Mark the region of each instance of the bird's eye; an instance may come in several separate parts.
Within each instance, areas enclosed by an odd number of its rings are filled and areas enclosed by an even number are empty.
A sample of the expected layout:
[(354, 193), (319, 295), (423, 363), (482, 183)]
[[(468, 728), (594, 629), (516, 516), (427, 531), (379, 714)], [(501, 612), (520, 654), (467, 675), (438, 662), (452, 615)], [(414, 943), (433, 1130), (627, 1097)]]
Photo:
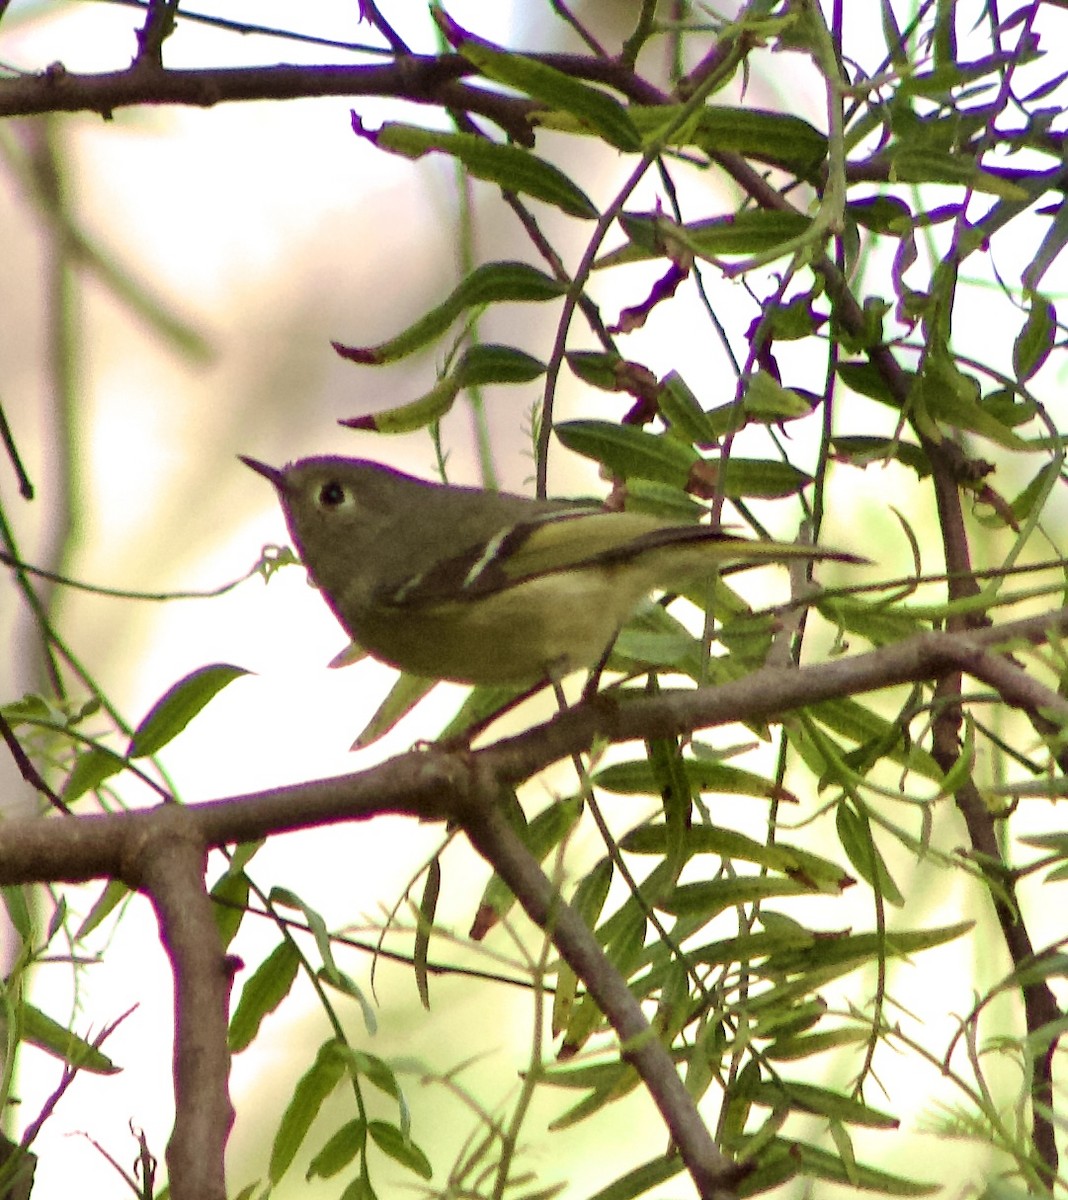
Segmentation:
[(318, 502), (321, 508), (328, 510), (333, 510), (342, 506), (347, 500), (346, 490), (342, 484), (336, 480), (330, 480), (321, 486), (318, 495)]

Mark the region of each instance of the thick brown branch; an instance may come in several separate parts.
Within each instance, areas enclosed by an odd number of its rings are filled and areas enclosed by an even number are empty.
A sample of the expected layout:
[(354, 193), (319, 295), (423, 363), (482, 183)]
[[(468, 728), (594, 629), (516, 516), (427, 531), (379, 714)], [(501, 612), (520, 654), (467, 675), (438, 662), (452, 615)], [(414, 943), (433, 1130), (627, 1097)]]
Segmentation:
[[(156, 910), (162, 943), (168, 954), (173, 971), (175, 1020), (173, 1062), (176, 1121), (167, 1152), (170, 1192), (175, 1200), (226, 1200), (224, 1154), (234, 1115), (229, 1096), (228, 1010), (233, 968), (224, 954), (204, 880), (206, 850), (193, 825), (172, 805), (156, 810), (157, 819), (145, 840), (133, 839), (128, 845), (126, 878), (148, 894)], [(129, 861), (129, 851), (134, 850), (134, 861)]]
[(734, 1186), (745, 1171), (725, 1157), (714, 1143), (667, 1050), (657, 1038), (622, 976), (605, 954), (591, 930), (559, 894), (505, 818), (496, 800), (498, 787), (491, 775), (472, 797), (472, 807), (460, 821), (471, 842), (508, 885), (533, 921), (550, 935), (562, 958), (571, 966), (614, 1029), (620, 1041), (622, 1057), (633, 1065), (657, 1106), (698, 1191), (703, 1200), (725, 1200), (736, 1195)]
[[(972, 672), (996, 688), (1005, 664), (992, 671), (985, 666), (996, 647), (1040, 642), (1068, 631), (1068, 607), (1035, 617), (960, 634), (926, 633), (871, 652), (799, 668), (766, 668), (723, 686), (617, 701), (603, 696), (559, 714), (549, 722), (476, 752), (454, 754), (434, 749), (407, 753), (367, 771), (179, 808), (171, 805), (141, 812), (86, 816), (59, 821), (39, 818), (0, 822), (0, 884), (46, 881), (81, 882), (96, 878), (127, 877), (129, 847), (139, 847), (161, 821), (189, 823), (189, 835), (212, 847), (330, 823), (366, 819), (386, 812), (429, 820), (461, 820), (472, 760), (501, 783), (514, 784), (530, 778), (552, 763), (589, 749), (595, 740), (618, 742), (677, 735), (734, 722), (775, 719), (800, 706), (907, 683), (939, 678), (950, 672)], [(1015, 699), (1046, 700), (1056, 716), (1068, 724), (1068, 702), (1051, 692), (1025, 688), (1014, 674)]]
[[(383, 64), (297, 66), (282, 64), (261, 67), (170, 70), (143, 61), (127, 70), (96, 74), (73, 74), (57, 64), (40, 74), (0, 80), (0, 116), (25, 116), (53, 112), (91, 111), (109, 118), (116, 109), (136, 105), (185, 105), (209, 107), (222, 103), (338, 96), (390, 97), (482, 114), (507, 129), (527, 128), (529, 115), (538, 107), (533, 101), (458, 82), (476, 71), (470, 62), (457, 53), (438, 56), (402, 56)], [(614, 61), (581, 55), (549, 54), (534, 57), (578, 78), (607, 84), (637, 102), (662, 103), (663, 94)]]

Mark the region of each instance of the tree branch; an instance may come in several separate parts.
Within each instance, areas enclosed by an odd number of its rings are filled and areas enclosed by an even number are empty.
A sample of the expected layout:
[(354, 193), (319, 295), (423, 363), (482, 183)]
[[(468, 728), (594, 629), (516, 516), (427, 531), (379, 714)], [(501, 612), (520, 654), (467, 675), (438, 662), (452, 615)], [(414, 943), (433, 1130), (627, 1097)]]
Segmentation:
[(175, 1200), (226, 1200), (224, 1154), (234, 1115), (228, 1089), (230, 1058), (228, 1046), (229, 995), (235, 965), (224, 953), (204, 879), (206, 849), (195, 828), (174, 805), (165, 805), (155, 810), (153, 824), (144, 831), (148, 836), (127, 842), (125, 879), (149, 895), (157, 914), (161, 940), (171, 962), (174, 981), (175, 1017), (173, 1064), (175, 1098), (175, 1124), (167, 1152), (170, 1191)]
[(1037, 706), (1068, 726), (1068, 702), (995, 652), (998, 647), (1035, 644), (1068, 631), (1068, 607), (982, 630), (920, 635), (872, 652), (797, 669), (765, 668), (721, 687), (622, 699), (599, 696), (523, 733), (478, 751), (421, 750), (407, 753), (364, 772), (185, 807), (168, 804), (149, 810), (54, 820), (40, 818), (0, 823), (0, 884), (120, 877), (151, 895), (174, 971), (176, 1004), (175, 1070), (176, 1124), (168, 1154), (175, 1199), (225, 1197), (220, 1165), (232, 1114), (226, 1086), (226, 1018), (231, 970), (219, 943), (203, 881), (204, 848), (248, 841), (268, 835), (388, 813), (455, 822), (507, 883), (530, 916), (548, 933), (614, 1027), (627, 1057), (656, 1101), (703, 1197), (726, 1197), (732, 1175), (639, 1007), (593, 938), (502, 820), (494, 801), (501, 790), (531, 777), (556, 760), (588, 749), (595, 740), (613, 742), (677, 735), (727, 723), (779, 719), (793, 708), (896, 685), (968, 673), (1000, 690), (1007, 701)]
[[(137, 105), (183, 105), (209, 107), (222, 103), (338, 96), (390, 97), (481, 114), (514, 135), (524, 130), (529, 139), (529, 116), (541, 106), (529, 100), (458, 82), (478, 70), (460, 53), (436, 56), (409, 55), (381, 64), (295, 66), (284, 64), (246, 68), (164, 69), (146, 59), (123, 71), (93, 74), (72, 73), (57, 63), (41, 73), (0, 80), (0, 116), (26, 116), (54, 112), (90, 111), (110, 119), (115, 109)], [(530, 56), (579, 79), (606, 84), (637, 103), (663, 103), (663, 93), (614, 60), (591, 56), (555, 53)]]

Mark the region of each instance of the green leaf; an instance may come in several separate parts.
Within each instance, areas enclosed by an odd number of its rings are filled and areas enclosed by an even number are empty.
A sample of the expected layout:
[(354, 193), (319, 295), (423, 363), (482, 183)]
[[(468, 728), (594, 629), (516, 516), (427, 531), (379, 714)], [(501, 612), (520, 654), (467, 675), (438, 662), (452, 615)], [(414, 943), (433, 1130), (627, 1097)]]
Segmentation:
[(839, 699), (820, 702), (808, 710), (810, 714), (830, 729), (848, 739), (861, 744), (879, 741), (891, 747), (887, 752), (891, 760), (916, 772), (938, 784), (942, 782), (944, 773), (929, 751), (918, 745), (906, 743), (901, 736), (901, 725), (897, 722), (891, 722), (851, 697), (844, 697)]
[(892, 182), (916, 184), (929, 183), (940, 183), (959, 186), (1014, 202), (1023, 202), (1029, 197), (1027, 191), (1009, 178), (984, 171), (974, 160), (964, 155), (932, 148), (919, 148), (907, 143), (899, 143), (890, 149), (890, 178)]
[(102, 923), (111, 912), (131, 894), (131, 889), (122, 881), (110, 880), (92, 906), (90, 911), (75, 932), (74, 941), (79, 942)]
[[(785, 788), (751, 771), (718, 761), (685, 758), (682, 763), (691, 787), (701, 792), (752, 796), (778, 801), (796, 802), (796, 796)], [(657, 794), (657, 784), (648, 760), (643, 758), (611, 764), (599, 771), (591, 779), (595, 786), (617, 794)], [(697, 836), (700, 832), (700, 826), (690, 831)]]
[(281, 1120), (272, 1145), (269, 1166), (269, 1177), (272, 1184), (277, 1184), (291, 1165), (322, 1105), (345, 1075), (344, 1047), (334, 1039), (329, 1039), (319, 1049), (315, 1061), (298, 1082)]
[(804, 233), (812, 221), (805, 215), (786, 211), (755, 209), (681, 225), (659, 212), (621, 214), (620, 223), (629, 240), (629, 245), (597, 259), (596, 268), (602, 268), (660, 257), (678, 258), (680, 249), (700, 259), (715, 261), (725, 256), (766, 252)]
[(846, 206), (847, 216), (874, 233), (900, 237), (912, 229), (914, 222), (913, 214), (906, 203), (897, 197), (885, 195), (876, 195), (851, 201)]
[(516, 302), (538, 303), (558, 298), (566, 292), (566, 285), (528, 264), (516, 261), (496, 261), (480, 265), (464, 279), (444, 302), (424, 315), (396, 337), (370, 347), (352, 347), (333, 342), (334, 349), (345, 359), (371, 365), (394, 362), (429, 344), (443, 334), (465, 311), (495, 303)]
[(433, 1172), (431, 1165), (423, 1151), (404, 1135), (398, 1127), (387, 1122), (379, 1120), (370, 1120), (367, 1126), (368, 1132), (375, 1143), (384, 1153), (422, 1178), (428, 1180), (432, 1178)]
[(597, 218), (597, 210), (587, 195), (556, 167), (517, 146), (497, 143), (471, 134), (435, 131), (393, 122), (384, 123), (376, 133), (367, 132), (354, 115), (354, 130), (381, 149), (412, 159), (418, 159), (429, 153), (442, 153), (458, 159), (472, 176), (498, 185), (504, 190), (524, 194), (543, 201), (575, 217), (592, 220)]
[(779, 879), (766, 876), (745, 876), (740, 878), (711, 880), (680, 885), (668, 896), (656, 902), (656, 907), (674, 916), (685, 917), (698, 915), (706, 922), (728, 908), (745, 904), (754, 904), (773, 897), (792, 896), (810, 893), (816, 889), (792, 879)]
[(940, 355), (928, 357), (925, 372), (914, 380), (910, 396), (910, 405), (939, 421), (984, 437), (1008, 449), (1022, 451), (1029, 450), (1027, 442), (1016, 435), (991, 413), (978, 403), (979, 387), (973, 378), (962, 373), (950, 359)]
[[(718, 427), (702, 407), (694, 394), (676, 371), (671, 371), (662, 380), (658, 404), (661, 415), (676, 434), (691, 444), (704, 448), (718, 445), (719, 437), (726, 431)], [(736, 416), (744, 422), (744, 413), (737, 411)], [(740, 405), (727, 407), (740, 409)]]
[[(736, 831), (713, 825), (702, 825), (689, 828), (686, 834), (687, 857), (709, 852), (725, 859), (741, 859), (784, 874), (808, 887), (818, 888), (828, 892), (838, 892), (853, 882), (847, 873), (835, 863), (804, 850), (778, 842), (771, 844), (753, 839)], [(658, 823), (643, 825), (627, 834), (621, 841), (622, 848), (629, 853), (644, 854), (663, 854), (667, 846), (665, 826)]]
[(366, 1122), (359, 1117), (347, 1122), (337, 1129), (314, 1157), (309, 1165), (305, 1178), (309, 1180), (316, 1178), (331, 1178), (345, 1168), (362, 1150), (366, 1141)]
[(634, 478), (627, 482), (626, 511), (642, 512), (683, 523), (697, 523), (708, 511), (679, 487), (653, 481)]
[(731, 499), (746, 498), (774, 499), (794, 496), (812, 483), (812, 477), (789, 463), (778, 460), (750, 459), (734, 455), (727, 460), (706, 460), (702, 464), (698, 475), (701, 487), (699, 494), (708, 495), (722, 487), (723, 494)]
[[(898, 1176), (860, 1164), (849, 1171), (839, 1157), (807, 1143), (776, 1138), (766, 1153), (784, 1155), (793, 1167), (792, 1173), (846, 1185), (852, 1188), (879, 1192), (893, 1196), (904, 1197), (929, 1195), (941, 1190), (940, 1185), (928, 1184)], [(738, 1190), (738, 1197), (746, 1197), (768, 1189), (770, 1185), (760, 1177), (761, 1166), (757, 1171), (745, 1178)], [(757, 1161), (762, 1165), (766, 1155), (762, 1154)]]
[(660, 1184), (664, 1183), (681, 1173), (684, 1168), (680, 1155), (674, 1154), (664, 1154), (630, 1170), (590, 1196), (588, 1200), (632, 1200), (649, 1192)]
[(107, 779), (119, 773), (128, 766), (128, 759), (102, 746), (93, 746), (78, 755), (62, 790), (62, 798), (67, 804), (71, 804), (88, 792), (94, 791)]
[(610, 859), (603, 858), (579, 880), (570, 903), (576, 912), (591, 929), (595, 927), (603, 909), (614, 873), (614, 866)]
[(451, 740), (475, 726), (482, 727), (496, 713), (509, 710), (516, 699), (529, 691), (529, 686), (496, 686), (485, 685), (472, 688), (453, 718), (446, 724), (437, 737), (443, 741)]
[(393, 1070), (384, 1060), (367, 1052), (348, 1047), (347, 1056), (355, 1076), (365, 1079), (393, 1100), (401, 1099), (402, 1093)]
[(827, 620), (841, 628), (864, 637), (874, 645), (887, 645), (925, 630), (924, 623), (904, 609), (889, 602), (871, 602), (848, 596), (830, 597), (817, 598), (817, 607)]
[[(733, 151), (752, 159), (794, 171), (804, 177), (812, 177), (826, 157), (827, 139), (813, 125), (793, 115), (747, 107), (717, 106), (703, 107), (695, 121), (684, 123), (669, 141), (674, 145), (695, 145), (709, 153)], [(681, 115), (681, 105), (650, 107), (632, 106), (629, 111), (632, 119), (644, 138), (650, 139)]]
[(546, 367), (544, 362), (514, 347), (489, 343), (480, 343), (467, 349), (462, 356), (454, 373), (461, 388), (494, 384), (518, 384), (530, 382), (544, 374)]
[(19, 1010), (22, 1036), (24, 1040), (74, 1068), (96, 1074), (106, 1075), (118, 1073), (121, 1069), (97, 1047), (45, 1014), (32, 1004), (24, 1003)]
[(127, 757), (134, 758), (155, 754), (181, 732), (198, 713), (223, 689), (236, 679), (250, 673), (245, 669), (227, 664), (214, 664), (200, 668), (173, 685), (156, 703), (135, 730), (127, 749)]
[(1012, 361), (1016, 378), (1021, 384), (1034, 376), (1044, 363), (1053, 349), (1057, 331), (1057, 316), (1055, 306), (1036, 292), (1030, 292), (1028, 296), (1029, 304), (1028, 316), (1014, 343)]
[(869, 823), (845, 803), (837, 805), (836, 828), (845, 853), (862, 878), (888, 902), (898, 907), (904, 907), (905, 898), (891, 876), (885, 860), (874, 842)]
[(796, 1061), (844, 1046), (850, 1046), (867, 1041), (869, 1035), (861, 1028), (842, 1028), (798, 1036), (790, 1035), (777, 1037), (763, 1052), (767, 1058), (779, 1061)]
[(356, 739), (351, 747), (353, 751), (364, 749), (393, 729), (436, 685), (438, 681), (418, 676), (401, 673), (380, 705)]
[[(581, 815), (583, 805), (577, 798), (554, 802), (532, 818), (529, 823), (517, 831), (528, 851), (540, 862), (569, 835)], [(479, 904), (479, 910), (493, 913), (498, 919), (514, 906), (514, 894), (498, 873), (494, 873), (486, 885)]]
[(759, 420), (779, 422), (806, 416), (812, 412), (812, 405), (794, 390), (781, 386), (768, 371), (759, 370), (748, 379), (743, 401), (746, 412)]
[(554, 431), (561, 442), (567, 449), (602, 463), (614, 477), (625, 479), (635, 476), (685, 488), (692, 468), (699, 460), (698, 452), (674, 439), (652, 434), (637, 428), (600, 420), (577, 420), (555, 424)]
[(796, 1111), (805, 1112), (852, 1124), (875, 1128), (898, 1128), (900, 1123), (897, 1118), (872, 1108), (858, 1100), (832, 1090), (808, 1084), (791, 1081), (776, 1081), (766, 1080), (757, 1085), (752, 1092), (753, 1102), (772, 1109), (785, 1106)]
[(246, 981), (230, 1022), (229, 1033), (229, 1045), (232, 1053), (239, 1053), (253, 1042), (264, 1018), (276, 1009), (289, 993), (299, 971), (301, 957), (291, 939), (282, 940)]
[(210, 893), (213, 904), (214, 919), (223, 947), (228, 947), (240, 928), (246, 914), (251, 881), (243, 868), (261, 846), (262, 842), (243, 843), (234, 854), (226, 871), (213, 886)]
[(427, 427), (442, 418), (452, 407), (459, 392), (467, 387), (530, 382), (544, 373), (546, 364), (514, 347), (485, 343), (479, 343), (466, 349), (452, 370), (424, 395), (404, 405), (375, 414), (340, 420), (339, 424), (354, 429), (392, 434), (410, 432)]
[(888, 438), (859, 435), (845, 435), (831, 438), (831, 446), (835, 459), (862, 468), (870, 464), (895, 460), (914, 471), (918, 478), (923, 479), (931, 474), (931, 465), (925, 452), (912, 442), (903, 441), (899, 438)]
[[(610, 95), (587, 85), (552, 67), (517, 53), (502, 50), (463, 31), (451, 21), (449, 39), (461, 54), (476, 66), (483, 75), (529, 95), (552, 108), (569, 113), (585, 131), (595, 134), (619, 150), (633, 152), (641, 150), (641, 137), (626, 109)], [(451, 35), (455, 29), (463, 36), (457, 40)]]
[(340, 1200), (379, 1200), (374, 1190), (366, 1173), (362, 1171), (344, 1188)]

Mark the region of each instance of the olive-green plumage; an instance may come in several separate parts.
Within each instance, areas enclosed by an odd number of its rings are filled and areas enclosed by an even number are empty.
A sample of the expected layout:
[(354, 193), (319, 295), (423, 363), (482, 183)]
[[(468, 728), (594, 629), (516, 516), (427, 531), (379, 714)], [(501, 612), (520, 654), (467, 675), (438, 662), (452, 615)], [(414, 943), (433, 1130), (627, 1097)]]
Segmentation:
[(737, 538), (707, 525), (686, 525), (649, 516), (426, 482), (371, 461), (319, 456), (276, 469), (248, 457), (241, 460), (275, 485), (291, 536), (311, 577), (350, 636), (376, 658), (412, 674), (476, 684), (529, 683), (597, 664), (638, 603), (653, 589), (678, 587), (722, 565), (825, 558), (856, 561), (853, 556), (804, 545)]

